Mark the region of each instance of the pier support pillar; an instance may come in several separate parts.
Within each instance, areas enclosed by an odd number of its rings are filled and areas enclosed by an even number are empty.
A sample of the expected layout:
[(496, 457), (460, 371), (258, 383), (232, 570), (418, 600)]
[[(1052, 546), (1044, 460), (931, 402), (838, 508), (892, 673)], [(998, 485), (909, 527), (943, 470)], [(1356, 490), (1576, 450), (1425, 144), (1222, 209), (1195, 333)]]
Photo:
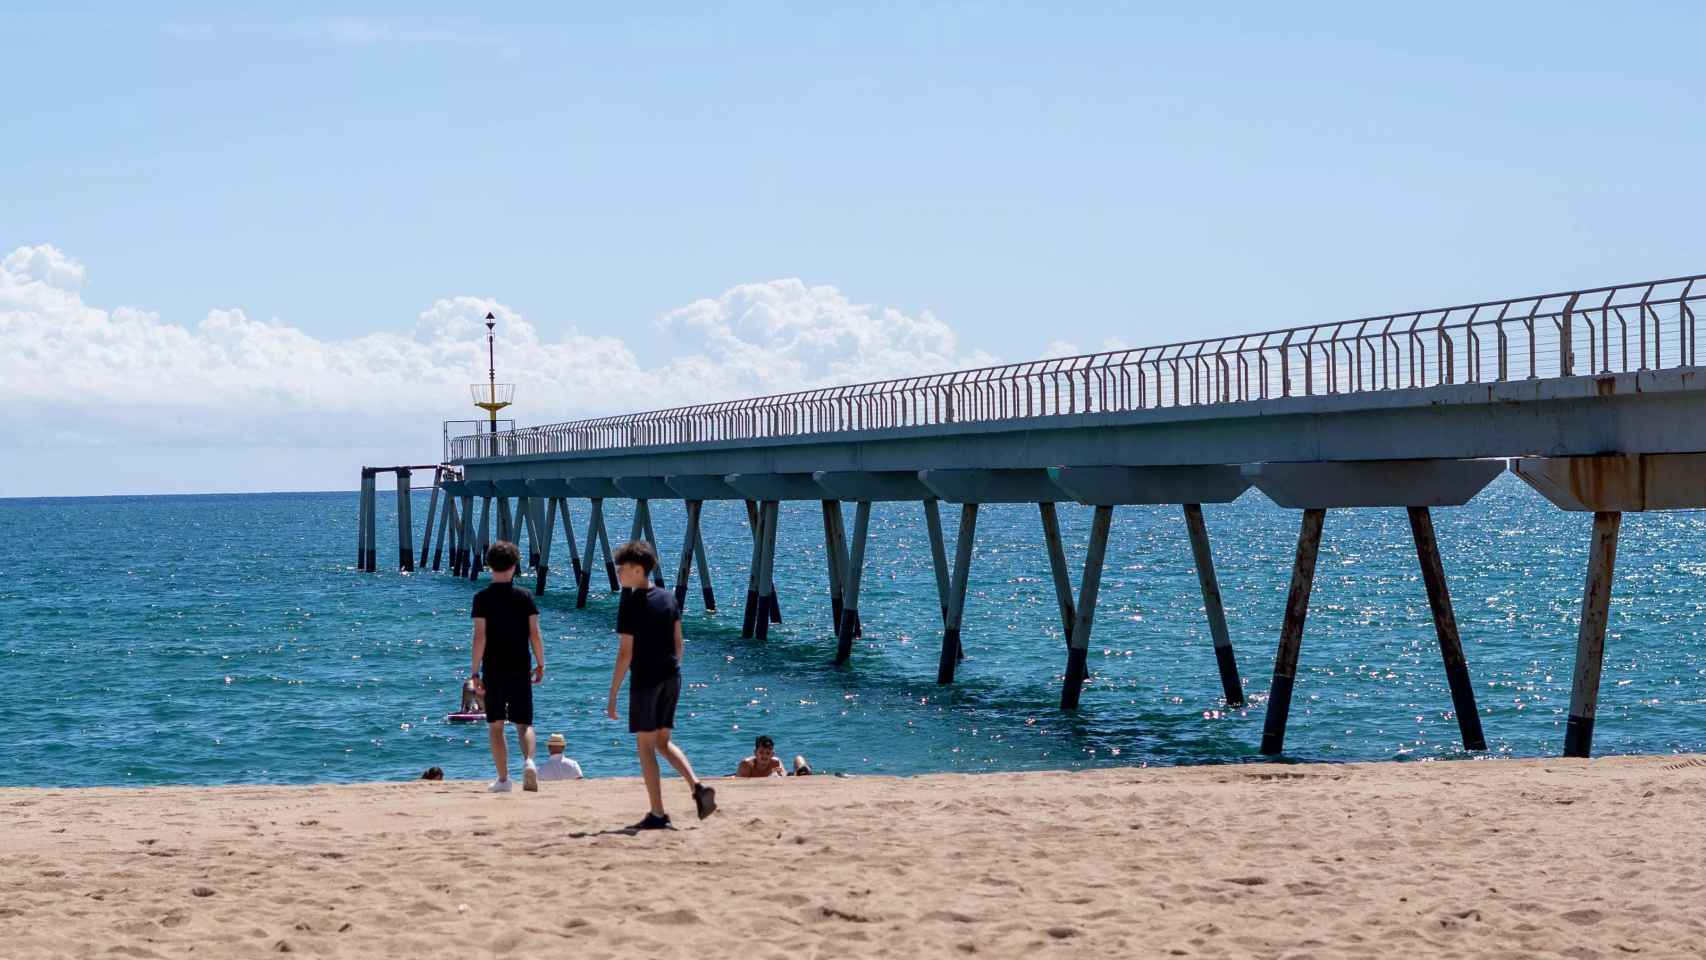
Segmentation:
[(1594, 515), (1592, 538), (1582, 606), (1572, 684), (1571, 704), (1567, 722), (1564, 756), (1585, 758), (1591, 755), (1592, 745), (1617, 544), (1622, 514), (1618, 511), (1597, 511)]
[(440, 494), (440, 487), (443, 476), (443, 467), (435, 467), (430, 492), (428, 509), (425, 515), (419, 567), (424, 570), (428, 567), (429, 556), (433, 543), (434, 526)]
[(1075, 616), (1075, 604), (1059, 525), (1057, 506), (1054, 502), (1038, 502), (1039, 512), (1062, 625), (1062, 635), (1065, 645), (1069, 648)]
[(1310, 508), (1303, 511), (1290, 586), (1266, 713), (1260, 753), (1271, 756), (1282, 754), (1288, 716), (1293, 692), (1300, 647), (1314, 575), (1326, 509)]
[(361, 502), (361, 528), (362, 554), (360, 560), (360, 568), (366, 572), (376, 572), (376, 474), (368, 468), (363, 468), (362, 475)]
[(463, 527), (460, 539), (460, 567), (458, 575), (469, 578), (475, 561), (476, 539), (476, 525), (474, 505), (475, 498), (470, 494), (463, 497), (462, 520)]
[(939, 662), (937, 682), (945, 685), (953, 682), (958, 662), (963, 656), (961, 633), (964, 606), (969, 583), (969, 573), (973, 555), (978, 507), (977, 502), (965, 502), (962, 506), (960, 525), (957, 534), (954, 568), (952, 572), (951, 592), (947, 602), (947, 613)]
[(1185, 503), (1183, 507), (1206, 614), (1213, 640), (1219, 674), (1227, 707), (1232, 708), (1244, 706), (1245, 699), (1234, 652), (1230, 639), (1207, 531), (1200, 503)]
[(513, 530), (510, 503), (510, 498), (506, 496), (498, 496), (496, 500), (497, 504), (497, 539), (514, 543), (517, 538)]
[(749, 567), (749, 580), (743, 616), (741, 638), (751, 638), (755, 635), (759, 581), (762, 562), (763, 538), (757, 505), (754, 500), (748, 499), (745, 504), (749, 528), (752, 534), (753, 542)]
[(493, 496), (482, 497), (478, 535), (475, 545), (473, 560), (470, 566), (469, 580), (477, 580), (484, 564), (486, 554), (492, 542), (491, 531)]
[(590, 500), (584, 556), (584, 566), (578, 580), (576, 608), (586, 607), (589, 592), (592, 569), (602, 545), (611, 592), (615, 593), (618, 589), (613, 562), (609, 548), (603, 513), (603, 498), (593, 496)]
[(434, 548), (432, 559), (432, 569), (435, 573), (441, 570), (445, 552), (450, 553), (453, 568), (457, 540), (455, 498), (446, 494), (441, 508), (440, 533)]
[(942, 621), (945, 630), (948, 623), (948, 611), (951, 594), (951, 583), (946, 554), (945, 541), (940, 515), (939, 500), (935, 498), (929, 498), (922, 501), (936, 582)]
[(555, 525), (557, 499), (535, 497), (530, 499), (531, 504), (529, 537), (531, 546), (536, 554), (535, 571), (535, 594), (542, 596), (546, 593), (550, 562), (550, 553)]
[(674, 592), (678, 612), (684, 609), (690, 576), (693, 570), (693, 561), (697, 548), (703, 502), (696, 500), (685, 500), (684, 504), (686, 515), (686, 527), (682, 551), (677, 570), (677, 576)]
[(757, 607), (754, 619), (754, 636), (759, 640), (766, 640), (776, 601), (774, 587), (774, 565), (779, 517), (779, 501), (764, 501), (759, 505), (760, 549)]
[(827, 499), (821, 501), (826, 568), (829, 586), (832, 616), (831, 621), (832, 629), (839, 638), (840, 623), (844, 605), (845, 566), (841, 561), (835, 528), (842, 524), (839, 500)]
[(717, 608), (709, 561), (704, 541), (702, 526), (695, 531), (694, 552), (698, 574), (701, 583), (702, 599), (706, 613), (715, 613)]
[[(870, 501), (857, 501), (855, 507), (855, 519), (852, 547), (845, 564), (840, 565), (843, 572), (843, 604), (837, 627), (837, 647), (835, 662), (839, 666), (850, 661), (853, 642), (859, 634), (859, 601), (865, 557), (871, 506)], [(844, 549), (844, 536), (838, 502), (835, 511), (835, 540), (838, 554)]]
[(1092, 525), (1078, 600), (1075, 606), (1073, 625), (1069, 639), (1067, 663), (1061, 697), (1061, 709), (1076, 710), (1079, 706), (1081, 691), (1087, 677), (1087, 652), (1093, 625), (1101, 578), (1105, 564), (1105, 556), (1114, 507), (1110, 505), (1099, 505), (1094, 508)]
[(548, 527), (560, 521), (567, 546), (570, 553), (571, 570), (577, 589), (583, 577), (583, 566), (579, 548), (573, 528), (569, 500), (565, 497), (552, 497), (551, 501), (553, 509), (557, 516), (547, 520)]
[(1407, 508), (1422, 576), (1425, 584), (1462, 741), (1466, 750), (1481, 751), (1487, 747), (1457, 626), (1429, 508), (1412, 506)]

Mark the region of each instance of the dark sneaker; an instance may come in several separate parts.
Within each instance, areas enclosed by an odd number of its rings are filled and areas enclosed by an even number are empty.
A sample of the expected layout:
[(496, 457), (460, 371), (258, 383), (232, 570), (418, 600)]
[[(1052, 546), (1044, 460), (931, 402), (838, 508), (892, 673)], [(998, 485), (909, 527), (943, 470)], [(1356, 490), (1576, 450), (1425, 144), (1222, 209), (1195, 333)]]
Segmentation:
[(636, 830), (648, 830), (671, 829), (672, 825), (668, 815), (660, 816), (648, 812), (644, 819), (630, 828)]
[(717, 807), (715, 800), (715, 789), (701, 783), (693, 789), (692, 795), (695, 802), (699, 819), (703, 820), (716, 811)]

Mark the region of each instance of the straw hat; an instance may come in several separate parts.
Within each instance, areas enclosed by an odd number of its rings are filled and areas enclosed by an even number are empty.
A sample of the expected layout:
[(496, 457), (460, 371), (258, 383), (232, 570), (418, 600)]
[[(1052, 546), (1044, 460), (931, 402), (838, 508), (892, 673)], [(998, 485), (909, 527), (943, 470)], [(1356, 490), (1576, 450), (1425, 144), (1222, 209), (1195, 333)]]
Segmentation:
[(566, 739), (562, 733), (552, 733), (547, 742), (548, 747), (566, 747)]

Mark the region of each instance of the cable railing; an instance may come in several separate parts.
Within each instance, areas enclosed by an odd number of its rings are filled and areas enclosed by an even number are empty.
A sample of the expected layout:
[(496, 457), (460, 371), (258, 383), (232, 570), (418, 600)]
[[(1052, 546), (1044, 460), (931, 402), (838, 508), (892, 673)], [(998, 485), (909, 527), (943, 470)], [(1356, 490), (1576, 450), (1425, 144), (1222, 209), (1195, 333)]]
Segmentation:
[(1271, 331), (832, 387), (447, 438), (445, 461), (852, 433), (877, 430), (1213, 405), (1289, 397), (1321, 396), (1590, 374), (1597, 375), (1696, 365), (1696, 316), (1706, 298), (1706, 274), (1380, 316)]

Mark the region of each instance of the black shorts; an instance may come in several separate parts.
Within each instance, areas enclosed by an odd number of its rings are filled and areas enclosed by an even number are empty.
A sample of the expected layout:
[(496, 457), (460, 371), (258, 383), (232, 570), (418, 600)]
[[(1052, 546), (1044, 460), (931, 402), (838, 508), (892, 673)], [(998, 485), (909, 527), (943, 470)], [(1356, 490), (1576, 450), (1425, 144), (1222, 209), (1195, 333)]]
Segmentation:
[(531, 674), (526, 672), (494, 672), (484, 674), (482, 678), (485, 690), (486, 719), (488, 723), (499, 723), (507, 721), (518, 726), (530, 726), (533, 721), (533, 708)]
[(653, 732), (659, 730), (673, 730), (676, 710), (681, 688), (681, 676), (676, 674), (653, 685), (644, 686), (630, 685), (629, 728), (631, 733)]

